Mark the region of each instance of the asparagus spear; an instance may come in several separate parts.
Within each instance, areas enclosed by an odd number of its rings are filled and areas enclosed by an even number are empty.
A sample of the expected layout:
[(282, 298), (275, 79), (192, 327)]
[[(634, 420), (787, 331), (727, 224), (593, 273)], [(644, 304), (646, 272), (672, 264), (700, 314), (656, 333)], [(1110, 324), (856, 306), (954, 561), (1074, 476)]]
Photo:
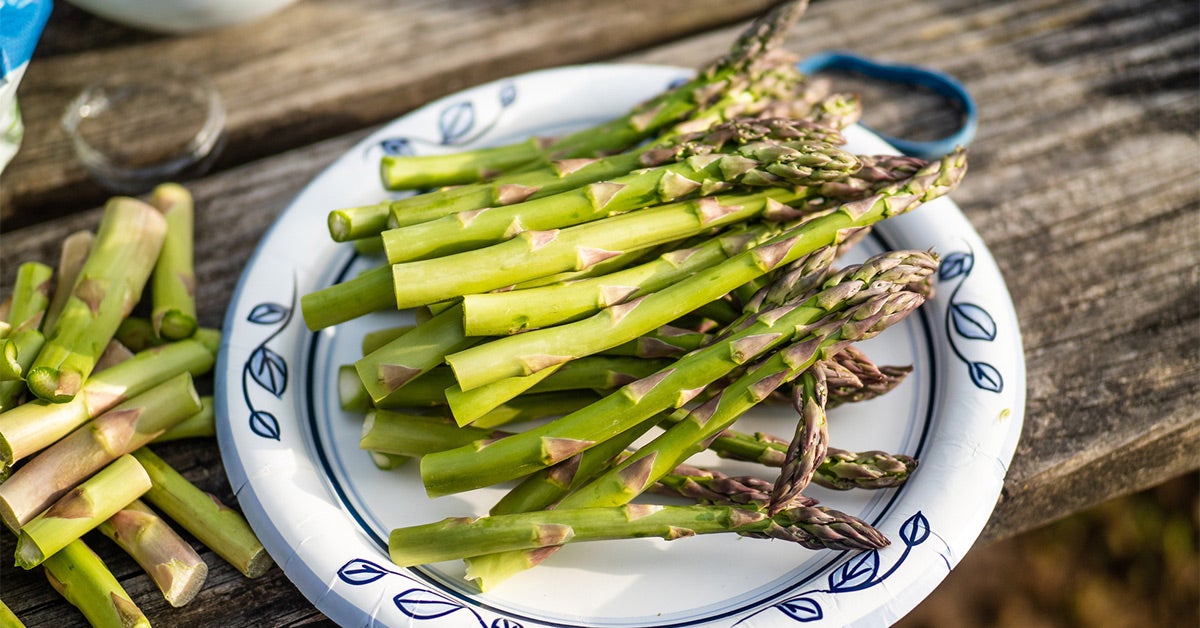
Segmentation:
[(215, 358), (215, 347), (206, 346), (201, 340), (208, 336), (199, 334), (192, 339), (172, 343), (140, 352), (130, 359), (93, 375), (74, 399), (66, 403), (52, 403), (41, 400), (32, 401), (0, 414), (0, 467), (9, 468), (18, 461), (52, 444), (89, 420), (138, 395), (184, 372), (198, 377), (212, 369)]
[(8, 336), (0, 341), (2, 359), (0, 363), (0, 381), (23, 379), (24, 372), (34, 360), (44, 341), (41, 326), (49, 301), (50, 283), (54, 269), (37, 262), (27, 262), (20, 265), (14, 284), (8, 320), (11, 327)]
[(301, 298), (301, 311), (305, 322), (310, 331), (317, 331), (374, 312), (396, 307), (396, 301), (394, 293), (391, 266), (384, 265), (366, 271), (351, 279), (305, 294)]
[(107, 203), (94, 246), (82, 268), (74, 289), (54, 327), (47, 331), (45, 344), (28, 372), (27, 381), (30, 390), (40, 398), (61, 403), (72, 399), (83, 385), (108, 341), (112, 338), (121, 321), (138, 301), (162, 246), (166, 225), (161, 215), (152, 208), (136, 199), (116, 196)]
[(145, 495), (145, 499), (249, 578), (255, 578), (265, 574), (273, 562), (252, 530), (240, 513), (222, 504), (213, 496), (202, 491), (150, 450), (144, 447), (131, 452), (147, 471), (153, 485)]
[(196, 314), (193, 242), (194, 225), (192, 196), (186, 188), (173, 182), (156, 186), (151, 195), (150, 203), (163, 214), (166, 222), (166, 232), (161, 251), (153, 270), (151, 289), (152, 305), (151, 320), (157, 336), (168, 340), (177, 340), (190, 337), (197, 328)]
[(767, 510), (772, 513), (784, 508), (806, 488), (819, 466), (825, 459), (828, 446), (828, 437), (826, 407), (827, 397), (826, 381), (821, 368), (813, 367), (804, 372), (794, 390), (793, 404), (799, 415), (794, 437), (789, 446), (779, 474), (775, 480)]
[(770, 516), (758, 511), (728, 506), (665, 506), (645, 504), (632, 504), (618, 507), (552, 510), (474, 518), (449, 518), (439, 522), (393, 529), (389, 535), (389, 556), (396, 565), (411, 566), (506, 551), (556, 548), (569, 542), (655, 537), (671, 540), (702, 534), (733, 533), (794, 541), (805, 547), (857, 550), (878, 549), (889, 544), (877, 531), (863, 528), (861, 521), (836, 511), (814, 507), (796, 507)]
[[(754, 476), (732, 476), (708, 469), (702, 469), (680, 464), (673, 472), (663, 476), (653, 488), (657, 492), (684, 497), (706, 504), (748, 507), (755, 510), (766, 510), (768, 504), (773, 483)], [(799, 495), (793, 506), (816, 506), (816, 500)]]
[(637, 300), (606, 309), (587, 319), (494, 340), (447, 356), (461, 385), (466, 389), (502, 378), (528, 374), (542, 367), (595, 353), (633, 339), (669, 322), (681, 311), (690, 311), (725, 294), (743, 284), (825, 246), (836, 245), (846, 232), (907, 211), (921, 203), (943, 195), (956, 185), (966, 170), (965, 153), (960, 150), (924, 167), (909, 179), (886, 186), (873, 196), (841, 205), (836, 211), (804, 222), (765, 243)]
[(808, 327), (831, 314), (870, 300), (872, 296), (899, 290), (908, 280), (927, 277), (933, 265), (926, 254), (897, 253), (879, 256), (849, 271), (808, 300), (760, 315), (758, 322), (716, 343), (680, 358), (672, 367), (628, 385), (591, 406), (546, 425), (478, 448), (464, 447), (427, 456), (422, 461), (422, 477), (431, 496), (455, 492), (519, 477), (563, 460), (634, 425), (671, 405), (677, 408), (715, 380), (773, 348), (785, 343), (795, 334), (808, 334)]
[(16, 549), (16, 562), (19, 567), (30, 569), (42, 563), (46, 557), (52, 555), (100, 524), (146, 492), (150, 487), (150, 479), (143, 468), (132, 456), (125, 453), (54, 502), (51, 506), (21, 527)]
[(609, 306), (620, 304), (667, 286), (699, 270), (716, 264), (746, 249), (772, 231), (765, 225), (756, 225), (744, 230), (733, 230), (695, 246), (673, 250), (643, 264), (609, 274), (566, 284), (557, 284), (521, 290), (465, 295), (463, 299), (464, 330), (468, 336), (500, 336), (577, 320)]
[(482, 248), (433, 259), (400, 263), (391, 266), (397, 307), (405, 308), (501, 288), (522, 281), (571, 269), (579, 270), (624, 251), (655, 246), (754, 218), (775, 207), (805, 197), (805, 190), (770, 188), (759, 192), (723, 195), (662, 205), (558, 230), (544, 231), (524, 231), (507, 241)]
[(501, 172), (532, 163), (544, 163), (556, 159), (587, 157), (602, 153), (619, 151), (636, 144), (659, 130), (688, 116), (712, 94), (722, 91), (722, 83), (740, 74), (753, 74), (772, 64), (767, 53), (778, 47), (787, 31), (808, 6), (806, 1), (781, 4), (759, 18), (735, 41), (727, 55), (702, 70), (696, 78), (642, 103), (624, 116), (547, 143), (534, 138), (517, 144), (455, 153), (448, 155), (383, 157), (380, 170), (386, 188), (393, 189), (410, 189), (462, 184), (493, 177)]
[(463, 331), (461, 319), (461, 306), (456, 305), (415, 326), (411, 330), (355, 362), (355, 367), (363, 384), (374, 401), (381, 401), (398, 389), (442, 362), (446, 354), (470, 346), (479, 340), (466, 337)]
[(117, 544), (139, 564), (159, 589), (172, 607), (181, 607), (191, 601), (200, 590), (207, 577), (208, 569), (206, 564), (193, 548), (172, 529), (168, 523), (156, 514), (142, 500), (135, 500), (97, 526), (99, 531)]
[(95, 237), (90, 231), (83, 230), (72, 233), (63, 240), (55, 283), (54, 292), (46, 311), (42, 326), (44, 330), (53, 329), (60, 314), (73, 290), (81, 268), (91, 250)]
[(132, 628), (149, 628), (149, 621), (97, 555), (82, 541), (76, 540), (45, 560), (43, 566), (48, 580), (54, 589), (68, 601), (79, 609), (90, 624), (97, 627)]
[(201, 396), (201, 410), (167, 429), (153, 441), (158, 443), (191, 438), (213, 438), (216, 434), (214, 397), (210, 396)]
[(0, 487), (0, 515), (11, 528), (19, 528), (72, 488), (121, 455), (132, 451), (152, 440), (172, 425), (199, 411), (202, 407), (190, 374), (184, 373), (120, 404), (72, 432), (16, 470)]

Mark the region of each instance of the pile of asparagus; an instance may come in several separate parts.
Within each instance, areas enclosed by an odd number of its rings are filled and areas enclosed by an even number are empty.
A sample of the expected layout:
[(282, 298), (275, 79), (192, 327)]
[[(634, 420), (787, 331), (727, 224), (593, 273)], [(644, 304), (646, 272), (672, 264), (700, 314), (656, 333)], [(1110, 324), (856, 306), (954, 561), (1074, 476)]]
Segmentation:
[[(35, 261), (20, 265), (9, 297), (0, 308), (0, 491), (0, 519), (17, 536), (15, 562), (22, 569), (42, 568), (51, 585), (95, 626), (150, 625), (145, 616), (104, 563), (81, 539), (93, 530), (115, 542), (139, 564), (172, 606), (184, 606), (201, 590), (209, 569), (194, 548), (175, 531), (172, 521), (250, 578), (262, 575), (273, 563), (242, 516), (199, 489), (146, 446), (164, 441), (215, 435), (213, 400), (196, 389), (214, 366), (221, 332), (197, 325), (193, 266), (193, 198), (179, 185), (163, 184), (145, 202), (125, 196), (109, 199), (96, 232), (80, 231), (64, 239), (57, 269)], [(21, 626), (9, 608), (0, 601), (0, 624)]]
[[(811, 548), (874, 549), (888, 542), (866, 522), (818, 504), (802, 492), (811, 483), (837, 489), (893, 487), (905, 481), (917, 463), (904, 455), (837, 450), (828, 444), (827, 409), (880, 395), (897, 386), (909, 369), (876, 365), (854, 345), (894, 324), (928, 298), (938, 259), (930, 252), (897, 250), (836, 270), (836, 259), (875, 223), (948, 193), (966, 172), (962, 150), (937, 161), (847, 153), (840, 130), (858, 119), (859, 102), (801, 74), (779, 43), (807, 3), (786, 1), (757, 20), (725, 55), (685, 83), (648, 100), (620, 118), (567, 136), (446, 155), (383, 157), (381, 170), (385, 187), (426, 191), (397, 201), (331, 211), (327, 223), (332, 239), (386, 254), (386, 264), (302, 297), (303, 318), (314, 331), (378, 310), (417, 308), (416, 326), (369, 333), (360, 359), (339, 373), (343, 406), (365, 412), (361, 445), (384, 467), (419, 457), (421, 478), (430, 497), (513, 481), (515, 486), (486, 515), (394, 529), (389, 538), (390, 559), (403, 566), (463, 558), (470, 578), (484, 590), (542, 561), (567, 542), (653, 536), (667, 539), (720, 532), (789, 540)], [(734, 421), (758, 403), (790, 399), (798, 416), (788, 438), (737, 432)], [(689, 457), (704, 450), (777, 468), (774, 481), (689, 467)], [(648, 493), (668, 493), (694, 502), (685, 506), (632, 502)], [(507, 424), (544, 419), (509, 431)]]

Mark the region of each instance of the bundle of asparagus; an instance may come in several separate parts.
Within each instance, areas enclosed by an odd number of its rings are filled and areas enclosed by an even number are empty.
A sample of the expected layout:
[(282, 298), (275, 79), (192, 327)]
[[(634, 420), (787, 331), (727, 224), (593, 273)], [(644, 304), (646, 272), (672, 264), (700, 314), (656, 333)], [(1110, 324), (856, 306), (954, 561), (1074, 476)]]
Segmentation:
[[(962, 150), (930, 163), (912, 158), (848, 153), (839, 131), (858, 118), (859, 102), (799, 74), (779, 43), (807, 3), (784, 2), (752, 24), (725, 56), (700, 71), (694, 79), (647, 101), (621, 118), (560, 138), (437, 156), (384, 157), (381, 169), (385, 188), (442, 188), (400, 200), (330, 211), (330, 237), (384, 252), (387, 262), (354, 278), (302, 296), (302, 316), (314, 331), (378, 310), (418, 308), (418, 323), (365, 340), (361, 358), (338, 373), (343, 407), (365, 415), (360, 445), (385, 469), (417, 457), (426, 493), (436, 497), (513, 480), (517, 482), (487, 515), (394, 529), (389, 540), (390, 558), (400, 566), (465, 558), (468, 576), (484, 590), (542, 561), (567, 542), (657, 536), (668, 539), (720, 532), (792, 541), (809, 548), (875, 549), (889, 541), (864, 521), (818, 504), (803, 491), (811, 482), (837, 490), (889, 488), (902, 484), (917, 465), (910, 457), (878, 451), (850, 452), (830, 446), (827, 425), (830, 407), (882, 395), (898, 384), (911, 367), (876, 366), (854, 343), (875, 336), (917, 308), (929, 296), (938, 258), (930, 252), (895, 250), (835, 271), (835, 261), (876, 223), (948, 193), (966, 172)], [(798, 418), (789, 438), (736, 432), (735, 422), (753, 406), (789, 398)], [(707, 449), (722, 457), (761, 463), (774, 479), (726, 474), (689, 465), (692, 455)], [(695, 502), (686, 506), (631, 503), (653, 492)], [(539, 423), (510, 430), (505, 425), (534, 419)]]
[[(20, 266), (6, 310), (0, 369), (0, 518), (17, 537), (15, 563), (23, 569), (42, 568), (51, 584), (95, 626), (149, 625), (140, 608), (83, 539), (93, 530), (112, 540), (137, 562), (172, 607), (187, 604), (203, 587), (209, 568), (193, 546), (174, 529), (178, 525), (250, 578), (263, 574), (272, 562), (242, 516), (199, 489), (146, 448), (148, 444), (181, 438), (214, 436), (213, 398), (200, 395), (195, 380), (212, 373), (221, 333), (197, 325), (193, 285), (192, 197), (184, 187), (166, 183), (154, 190), (147, 202), (120, 196), (109, 200), (96, 233), (81, 231), (65, 239), (57, 269), (32, 261)], [(11, 617), (5, 625), (21, 625)]]

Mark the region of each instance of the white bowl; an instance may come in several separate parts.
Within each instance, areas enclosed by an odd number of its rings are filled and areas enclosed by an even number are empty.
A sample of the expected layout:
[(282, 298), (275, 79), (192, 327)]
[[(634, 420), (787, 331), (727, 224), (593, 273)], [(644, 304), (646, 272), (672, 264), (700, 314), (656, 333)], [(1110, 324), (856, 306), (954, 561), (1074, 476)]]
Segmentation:
[(296, 1), (294, 0), (69, 0), (72, 4), (100, 16), (125, 25), (155, 32), (177, 34), (212, 29), (250, 21), (268, 15)]

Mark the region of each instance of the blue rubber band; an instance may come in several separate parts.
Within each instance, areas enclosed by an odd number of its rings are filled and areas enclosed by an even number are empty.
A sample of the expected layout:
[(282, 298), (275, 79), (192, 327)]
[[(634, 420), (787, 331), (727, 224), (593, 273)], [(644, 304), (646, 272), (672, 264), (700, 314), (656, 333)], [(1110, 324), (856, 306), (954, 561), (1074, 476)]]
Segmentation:
[(841, 70), (888, 82), (924, 87), (950, 100), (962, 112), (963, 124), (951, 135), (933, 141), (913, 141), (874, 132), (904, 154), (929, 159), (941, 157), (953, 151), (956, 147), (968, 145), (974, 137), (977, 126), (977, 113), (976, 104), (967, 91), (956, 79), (933, 69), (912, 65), (883, 63), (848, 52), (836, 51), (827, 51), (810, 56), (797, 64), (798, 69), (808, 76), (827, 69)]

